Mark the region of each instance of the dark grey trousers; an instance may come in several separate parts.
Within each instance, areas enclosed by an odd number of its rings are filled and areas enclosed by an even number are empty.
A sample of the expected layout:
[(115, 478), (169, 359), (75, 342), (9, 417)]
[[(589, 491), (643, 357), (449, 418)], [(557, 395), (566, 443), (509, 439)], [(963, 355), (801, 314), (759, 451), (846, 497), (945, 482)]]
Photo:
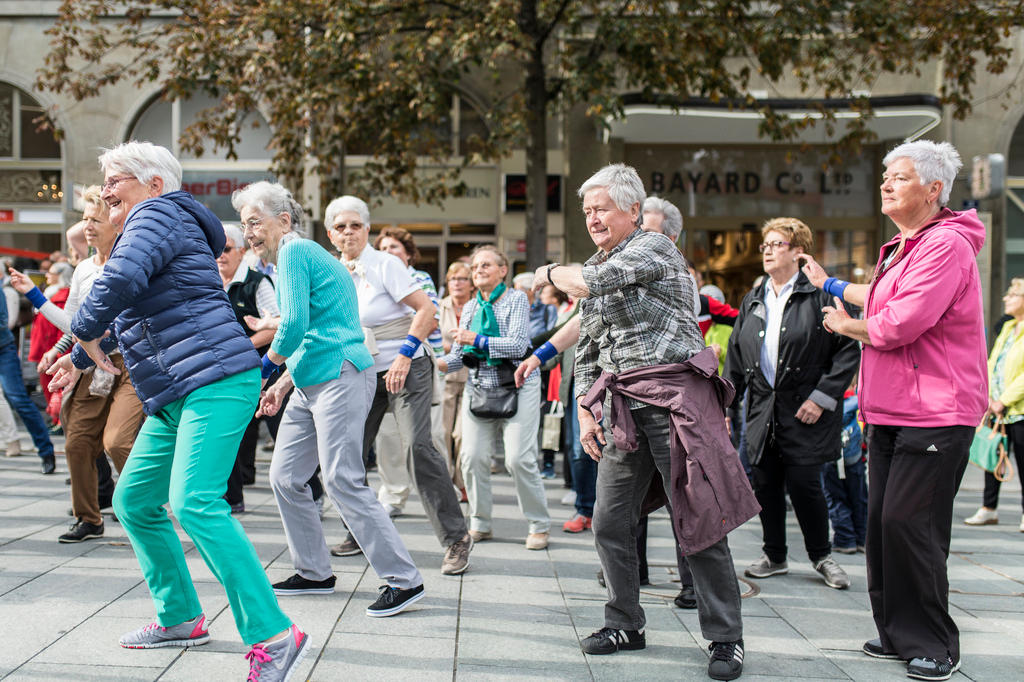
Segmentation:
[(377, 373), (376, 390), (366, 422), (364, 436), (364, 459), (375, 439), (385, 412), (390, 405), (393, 409), (403, 449), (412, 465), (410, 469), (426, 513), (442, 546), (447, 547), (463, 538), (467, 533), (467, 525), (452, 483), (446, 460), (433, 445), (431, 434), (431, 403), (433, 394), (434, 366), (429, 357), (413, 358), (403, 390), (395, 395), (387, 392), (383, 378), (386, 371)]
[[(631, 411), (637, 427), (639, 449), (634, 452), (623, 452), (615, 447), (609, 424), (605, 424), (606, 445), (598, 467), (597, 490), (593, 531), (609, 594), (605, 609), (605, 626), (620, 629), (643, 630), (646, 616), (639, 602), (639, 570), (635, 536), (644, 497), (655, 471), (659, 471), (665, 481), (670, 481), (670, 420), (668, 411), (658, 407), (646, 407)], [(710, 547), (687, 556), (693, 578), (702, 633), (710, 641), (729, 642), (742, 639), (742, 622), (740, 592), (726, 537)]]

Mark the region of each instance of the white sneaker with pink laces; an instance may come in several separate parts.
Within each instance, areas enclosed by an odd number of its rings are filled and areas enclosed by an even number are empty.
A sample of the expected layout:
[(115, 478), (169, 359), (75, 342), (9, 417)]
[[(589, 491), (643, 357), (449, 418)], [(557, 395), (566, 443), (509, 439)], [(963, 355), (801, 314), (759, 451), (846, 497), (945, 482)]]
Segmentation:
[(301, 631), (293, 624), (283, 639), (267, 644), (255, 644), (246, 656), (250, 664), (248, 682), (287, 682), (293, 675), (310, 646), (310, 637)]
[(205, 616), (201, 613), (197, 617), (174, 626), (164, 627), (155, 622), (147, 625), (133, 632), (127, 633), (120, 638), (119, 643), (122, 647), (136, 649), (168, 647), (192, 647), (208, 643), (211, 639), (205, 626)]

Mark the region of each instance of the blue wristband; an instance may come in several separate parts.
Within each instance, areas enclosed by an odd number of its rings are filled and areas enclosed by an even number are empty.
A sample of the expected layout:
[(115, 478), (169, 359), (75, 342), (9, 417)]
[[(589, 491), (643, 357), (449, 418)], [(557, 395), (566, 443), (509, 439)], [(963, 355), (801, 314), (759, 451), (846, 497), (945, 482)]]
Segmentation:
[(262, 356), (262, 362), (261, 375), (263, 379), (267, 379), (280, 369), (280, 365), (276, 364), (270, 360), (268, 355)]
[(421, 344), (421, 340), (410, 334), (406, 338), (399, 350), (399, 354), (411, 359)]
[(488, 350), (489, 346), (489, 337), (481, 334), (477, 334), (474, 340), (473, 345), (477, 348), (484, 351)]
[(842, 300), (845, 300), (843, 295), (846, 287), (851, 283), (841, 280), (834, 277), (828, 277), (822, 287), (825, 292), (838, 297)]
[(37, 287), (33, 287), (30, 291), (25, 294), (26, 297), (36, 309), (40, 309), (48, 300), (41, 290)]
[(547, 362), (558, 354), (558, 351), (550, 341), (548, 341), (534, 351), (533, 353), (540, 361), (542, 365)]

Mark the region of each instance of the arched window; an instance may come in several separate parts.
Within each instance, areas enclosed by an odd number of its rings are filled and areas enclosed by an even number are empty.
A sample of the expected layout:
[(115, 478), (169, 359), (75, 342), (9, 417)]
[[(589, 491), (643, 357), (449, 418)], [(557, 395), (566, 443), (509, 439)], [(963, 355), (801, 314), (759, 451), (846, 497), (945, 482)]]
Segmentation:
[[(231, 193), (240, 187), (259, 180), (274, 180), (275, 176), (269, 172), (272, 154), (268, 149), (272, 134), (266, 120), (257, 112), (251, 112), (242, 129), (241, 142), (236, 148), (237, 160), (227, 160), (223, 149), (213, 150), (213, 144), (206, 145), (206, 152), (201, 157), (182, 151), (178, 142), (183, 130), (193, 123), (200, 112), (220, 103), (205, 95), (197, 94), (188, 100), (167, 101), (158, 96), (151, 100), (139, 113), (130, 129), (127, 139), (150, 141), (170, 149), (181, 162), (183, 169), (183, 188), (208, 207), (223, 221), (238, 221), (238, 216), (230, 204)], [(253, 117), (259, 124), (257, 128), (252, 125)]]
[[(8, 83), (0, 82), (0, 246), (32, 247), (43, 250), (57, 248), (60, 244), (59, 234), (62, 229), (62, 208), (64, 196), (61, 146), (50, 130), (38, 130), (41, 117), (45, 117), (45, 110), (38, 101), (26, 92)], [(40, 236), (34, 239), (23, 237), (26, 233)], [(40, 233), (53, 233), (44, 238)]]

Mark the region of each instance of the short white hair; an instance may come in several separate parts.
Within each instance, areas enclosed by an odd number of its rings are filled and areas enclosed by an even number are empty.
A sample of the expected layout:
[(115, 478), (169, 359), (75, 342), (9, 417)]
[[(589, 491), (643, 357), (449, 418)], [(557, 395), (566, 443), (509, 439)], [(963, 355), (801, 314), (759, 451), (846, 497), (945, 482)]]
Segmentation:
[(628, 212), (633, 204), (643, 204), (646, 197), (646, 192), (639, 175), (634, 168), (621, 163), (606, 166), (599, 170), (581, 185), (577, 193), (580, 198), (593, 189), (604, 188), (614, 203), (621, 211)]
[(661, 227), (665, 235), (674, 242), (678, 239), (683, 227), (683, 218), (681, 212), (675, 205), (668, 201), (661, 198), (660, 197), (647, 197), (643, 204), (642, 212), (649, 212), (658, 213), (663, 216), (663, 221)]
[(513, 278), (513, 287), (516, 288), (531, 289), (534, 281), (534, 275), (530, 272), (524, 272), (517, 275)]
[(291, 229), (303, 236), (303, 214), (302, 207), (294, 199), (290, 191), (279, 183), (271, 183), (267, 181), (257, 181), (233, 192), (231, 201), (234, 209), (240, 213), (244, 207), (254, 208), (269, 216), (276, 216), (287, 213), (291, 219)]
[(227, 222), (222, 223), (224, 230), (226, 239), (230, 240), (234, 243), (235, 247), (244, 250), (246, 249), (248, 245), (244, 237), (244, 233), (238, 224), (234, 223)]
[(370, 215), (368, 205), (363, 200), (351, 195), (346, 195), (333, 199), (325, 209), (325, 226), (329, 228), (332, 226), (337, 215), (344, 211), (352, 211), (358, 214), (361, 221), (366, 229), (370, 230)]
[(74, 269), (69, 263), (61, 261), (51, 264), (51, 271), (55, 271), (58, 276), (58, 283), (61, 288), (65, 288), (70, 287), (74, 270)]
[(942, 189), (939, 198), (939, 205), (947, 205), (952, 186), (958, 172), (963, 166), (960, 155), (953, 145), (947, 142), (938, 143), (926, 140), (917, 140), (912, 142), (901, 144), (889, 152), (883, 159), (883, 165), (888, 166), (900, 158), (908, 158), (913, 162), (915, 170), (919, 176), (922, 186), (939, 180), (942, 184)]
[(127, 174), (135, 178), (142, 184), (147, 184), (155, 177), (160, 177), (163, 181), (163, 195), (181, 189), (182, 166), (168, 149), (148, 142), (130, 141), (116, 146), (111, 149), (104, 149), (98, 160), (104, 175), (111, 172)]

